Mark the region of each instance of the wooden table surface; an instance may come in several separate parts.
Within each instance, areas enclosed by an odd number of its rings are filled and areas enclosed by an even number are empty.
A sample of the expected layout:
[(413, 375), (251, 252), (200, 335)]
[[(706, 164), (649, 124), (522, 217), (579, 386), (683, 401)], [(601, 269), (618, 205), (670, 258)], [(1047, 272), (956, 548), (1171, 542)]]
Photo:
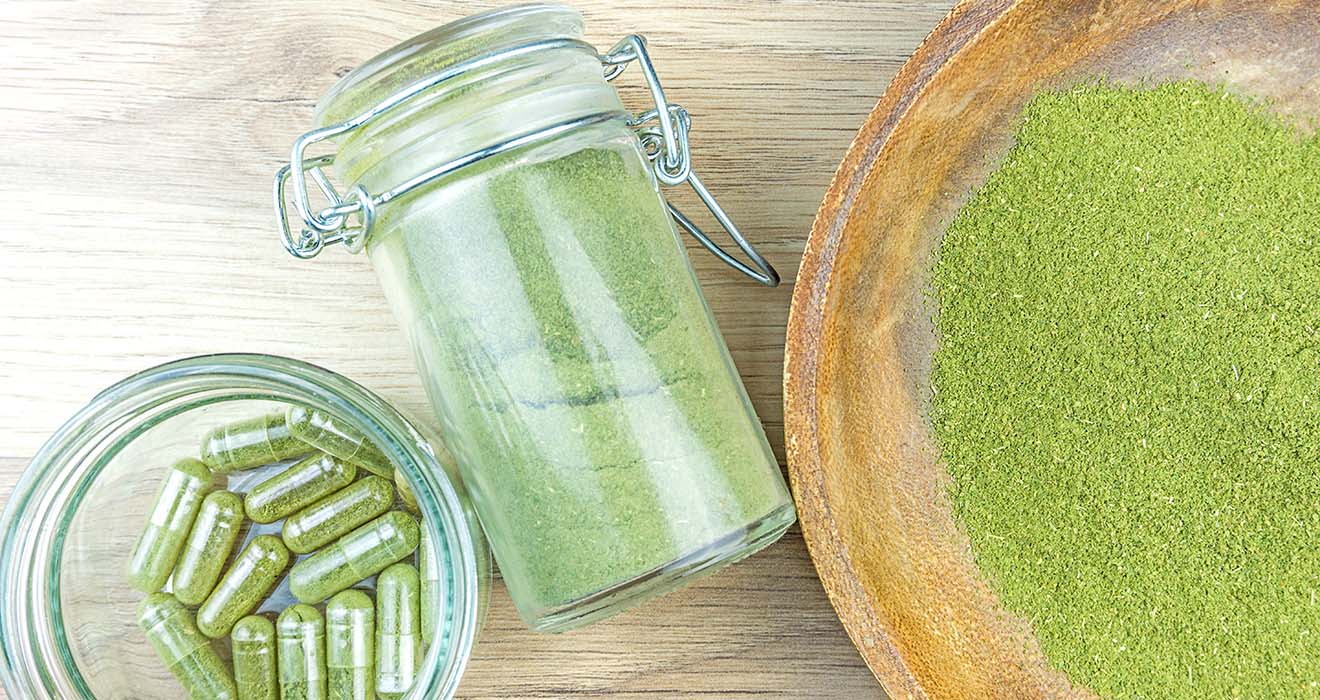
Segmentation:
[[(265, 352), (302, 358), (343, 373), (420, 416), (430, 417), (420, 383), (366, 258), (332, 250), (313, 262), (296, 262), (280, 249), (270, 209), (269, 182), (294, 137), (309, 127), (313, 102), (341, 74), (383, 48), (424, 29), (488, 7), (488, 2), (242, 1), (5, 0), (0, 6), (0, 387), (0, 498), (6, 499), (27, 460), (52, 431), (97, 391), (129, 373), (178, 357), (221, 351)], [(744, 280), (692, 245), (688, 248), (774, 447), (782, 460), (781, 375), (783, 332), (797, 261), (821, 195), (853, 134), (901, 62), (950, 7), (952, 0), (706, 0), (701, 3), (583, 0), (590, 39), (605, 48), (627, 32), (645, 33), (670, 97), (694, 114), (694, 163), (725, 206), (785, 277), (785, 285), (770, 291)], [(881, 698), (881, 692), (835, 619), (797, 530), (757, 557), (633, 612), (564, 636), (542, 636), (524, 630), (501, 587), (460, 695), (466, 698), (660, 697), (669, 698)], [(644, 102), (636, 75), (627, 76), (625, 99), (637, 109)]]

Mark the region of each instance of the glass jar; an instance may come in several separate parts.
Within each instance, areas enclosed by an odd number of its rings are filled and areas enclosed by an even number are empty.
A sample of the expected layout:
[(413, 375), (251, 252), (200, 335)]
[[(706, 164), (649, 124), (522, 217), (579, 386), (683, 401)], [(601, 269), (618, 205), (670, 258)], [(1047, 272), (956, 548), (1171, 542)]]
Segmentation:
[[(640, 37), (629, 37), (604, 56), (582, 41), (582, 17), (566, 7), (534, 4), (475, 16), (418, 36), (374, 58), (341, 80), (317, 106), (318, 129), (297, 140), (290, 165), (276, 177), (276, 198), (289, 251), (311, 258), (332, 242), (366, 250), (408, 339), (449, 447), (456, 458), (520, 616), (535, 630), (561, 631), (604, 617), (769, 545), (791, 525), (796, 516), (779, 468), (699, 287), (674, 223), (728, 263), (765, 284), (777, 284), (775, 272), (742, 237), (691, 169), (686, 141), (691, 118), (666, 100)], [(748, 265), (722, 249), (662, 197), (659, 184), (690, 184), (749, 260)], [(610, 80), (636, 62), (657, 105), (637, 117), (627, 112)], [(305, 227), (292, 234), (286, 214), (286, 181)], [(308, 178), (330, 201), (317, 211), (308, 199)], [(311, 144), (333, 139), (335, 156), (310, 156)], [(331, 165), (347, 194), (340, 195), (325, 170)]]
[[(11, 699), (56, 700), (133, 697), (148, 700), (176, 700), (187, 696), (152, 648), (138, 623), (138, 606), (147, 594), (129, 585), (126, 568), (170, 466), (182, 458), (197, 457), (205, 435), (218, 425), (294, 405), (334, 418), (377, 445), (415, 497), (419, 522), (435, 547), (439, 593), (431, 598), (438, 611), (430, 649), (407, 698), (450, 698), (454, 694), (476, 639), (489, 591), (490, 558), (460, 484), (451, 479), (430, 438), (383, 401), (351, 381), (323, 369), (284, 358), (255, 355), (214, 355), (173, 362), (125, 379), (97, 396), (47, 441), (24, 472), (4, 512), (0, 572), (6, 583), (0, 591), (0, 676)], [(260, 610), (271, 614), (292, 603), (286, 582), (277, 588)], [(256, 478), (258, 472), (233, 472), (225, 488), (237, 491), (236, 480)], [(244, 536), (253, 538), (262, 528), (251, 524)], [(224, 658), (223, 643), (211, 643)]]

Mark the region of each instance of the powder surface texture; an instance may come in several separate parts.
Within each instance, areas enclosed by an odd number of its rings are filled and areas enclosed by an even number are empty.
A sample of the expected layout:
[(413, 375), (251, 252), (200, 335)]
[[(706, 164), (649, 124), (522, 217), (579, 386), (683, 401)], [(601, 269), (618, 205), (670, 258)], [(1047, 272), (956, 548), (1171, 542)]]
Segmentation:
[(934, 363), (932, 418), (942, 457), (953, 477), (952, 501), (980, 567), (1008, 610), (1030, 621), (1050, 662), (1104, 698), (1314, 698), (1320, 689), (1320, 144), (1244, 100), (1199, 83), (1181, 82), (1137, 89), (1095, 84), (1037, 96), (1029, 105), (1013, 151), (950, 225), (933, 272), (940, 340)]

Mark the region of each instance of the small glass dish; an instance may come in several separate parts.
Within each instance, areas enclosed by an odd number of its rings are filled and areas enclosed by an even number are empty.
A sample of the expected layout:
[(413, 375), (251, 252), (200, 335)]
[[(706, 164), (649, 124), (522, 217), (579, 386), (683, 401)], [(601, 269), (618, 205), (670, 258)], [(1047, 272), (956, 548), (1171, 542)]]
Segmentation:
[[(441, 444), (379, 398), (346, 378), (303, 362), (264, 355), (209, 355), (169, 363), (126, 378), (98, 395), (50, 438), (27, 467), (0, 520), (3, 533), (0, 569), (6, 583), (0, 591), (0, 677), (10, 697), (44, 700), (131, 698), (176, 700), (187, 695), (156, 655), (137, 623), (137, 609), (145, 594), (128, 585), (125, 568), (169, 466), (181, 458), (197, 458), (205, 434), (216, 426), (297, 405), (330, 415), (364, 435), (384, 453), (415, 497), (417, 518), (437, 549), (445, 614), (437, 616), (433, 637), (408, 698), (449, 698), (454, 694), (479, 630), (489, 594), (490, 557), (461, 485), (450, 473)], [(292, 601), (286, 579), (259, 610), (276, 613)], [(229, 486), (241, 492), (256, 473), (230, 474)], [(236, 554), (245, 542), (271, 526), (251, 526), (234, 549)], [(214, 644), (227, 662), (227, 644)]]

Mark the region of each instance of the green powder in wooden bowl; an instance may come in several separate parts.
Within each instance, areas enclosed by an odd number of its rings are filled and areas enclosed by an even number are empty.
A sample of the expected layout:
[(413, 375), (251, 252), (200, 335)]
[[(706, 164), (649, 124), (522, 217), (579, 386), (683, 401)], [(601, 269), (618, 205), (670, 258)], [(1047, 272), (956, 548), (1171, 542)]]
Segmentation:
[(1008, 610), (1030, 621), (1050, 662), (1104, 698), (1320, 698), (1320, 139), (1302, 134), (1256, 105), (1200, 83), (1181, 82), (1140, 89), (1098, 84), (1037, 96), (1028, 107), (1013, 150), (947, 230), (933, 273), (940, 343), (934, 362), (932, 420), (944, 460), (953, 478), (952, 500), (982, 570)]

